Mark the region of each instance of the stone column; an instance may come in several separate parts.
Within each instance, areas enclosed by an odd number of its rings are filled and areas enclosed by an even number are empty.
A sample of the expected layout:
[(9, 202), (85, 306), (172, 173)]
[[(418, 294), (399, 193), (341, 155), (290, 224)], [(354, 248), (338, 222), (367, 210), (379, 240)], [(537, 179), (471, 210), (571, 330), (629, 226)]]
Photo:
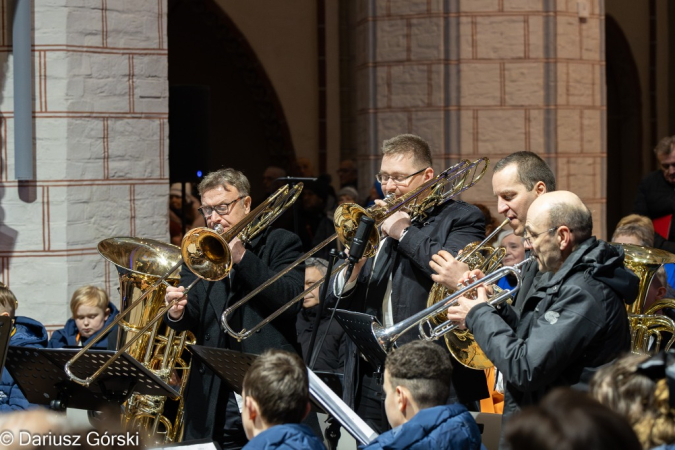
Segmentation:
[[(461, 158), (489, 157), (493, 163), (515, 151), (530, 150), (538, 153), (550, 163), (558, 179), (558, 188), (576, 191), (593, 211), (596, 234), (603, 235), (605, 228), (605, 122), (606, 108), (604, 74), (604, 2), (600, 0), (379, 0), (358, 2), (356, 29), (357, 47), (358, 149), (361, 175), (360, 186), (369, 186), (379, 166), (379, 149), (382, 140), (401, 133), (418, 133), (432, 144), (434, 155), (434, 168), (439, 171)], [(465, 201), (485, 203), (496, 215), (496, 203), (492, 194), (490, 170), (485, 178), (462, 196)]]
[(11, 1), (1, 0), (2, 22), (1, 38), (2, 77), (0, 107), (1, 144), (0, 199), (0, 279), (17, 295), (20, 306), (18, 314), (32, 317), (48, 325), (61, 325), (69, 315), (69, 299), (74, 290), (85, 283), (105, 287), (113, 302), (118, 303), (117, 271), (98, 254), (97, 242), (115, 236), (137, 236), (168, 241), (168, 88), (167, 73), (166, 0), (105, 0), (84, 3), (65, 0), (35, 1), (33, 39), (34, 75), (35, 181), (19, 183), (14, 178), (12, 59), (9, 26), (12, 18), (5, 14)]

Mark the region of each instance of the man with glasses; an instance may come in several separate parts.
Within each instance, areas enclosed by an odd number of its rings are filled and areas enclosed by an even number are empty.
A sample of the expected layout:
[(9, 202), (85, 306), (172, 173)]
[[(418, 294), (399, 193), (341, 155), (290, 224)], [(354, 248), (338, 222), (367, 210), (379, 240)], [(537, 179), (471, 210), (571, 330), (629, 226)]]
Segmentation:
[(675, 211), (675, 136), (669, 136), (662, 139), (654, 148), (654, 152), (659, 163), (660, 169), (652, 172), (643, 178), (639, 185), (634, 204), (633, 213), (646, 216), (653, 220), (656, 233), (655, 234), (654, 246), (675, 253), (675, 226), (672, 222)]
[[(258, 355), (270, 347), (297, 352), (295, 321), (298, 308), (291, 308), (251, 337), (241, 342), (231, 338), (220, 329), (220, 320), (223, 310), (290, 264), (301, 256), (301, 244), (299, 238), (286, 230), (267, 228), (246, 244), (236, 237), (229, 241), (233, 266), (228, 276), (216, 282), (200, 281), (185, 297), (183, 288), (194, 280), (197, 276), (184, 266), (181, 271), (180, 287), (168, 287), (165, 298), (167, 303), (180, 299), (167, 315), (167, 325), (179, 331), (190, 330), (196, 335), (197, 344), (211, 347), (228, 348)], [(234, 392), (228, 389), (214, 373), (197, 360), (193, 359), (185, 399), (185, 440), (200, 439), (214, 439), (224, 448), (241, 448), (247, 442)], [(200, 210), (204, 216), (208, 227), (223, 226), (225, 233), (242, 220), (250, 211), (251, 202), (249, 181), (242, 172), (231, 169), (222, 169), (206, 175), (198, 187), (202, 202)], [(298, 266), (234, 313), (232, 320), (234, 329), (251, 328), (302, 291), (304, 274), (302, 266)]]
[[(458, 304), (448, 309), (448, 318), (471, 331), (480, 347), (503, 375), (506, 384), (504, 418), (525, 406), (537, 403), (548, 391), (557, 386), (583, 387), (598, 367), (610, 362), (620, 354), (630, 349), (630, 333), (624, 299), (634, 299), (638, 290), (638, 278), (623, 266), (624, 254), (620, 247), (613, 246), (592, 236), (592, 214), (575, 193), (558, 191), (541, 195), (533, 201), (527, 213), (523, 236), (542, 275), (523, 301), (517, 323), (506, 321), (499, 310), (510, 305), (489, 306), (486, 287), (478, 287), (476, 296), (459, 297)], [(485, 276), (479, 269), (465, 273), (465, 278)]]
[[(399, 322), (426, 307), (428, 295), (433, 283), (428, 262), (432, 255), (443, 249), (455, 255), (470, 242), (479, 241), (485, 236), (483, 215), (477, 208), (464, 202), (451, 200), (431, 210), (425, 219), (413, 222), (408, 214), (400, 211), (393, 214), (382, 223), (381, 229), (387, 237), (382, 242), (375, 257), (357, 263), (349, 280), (345, 284), (344, 273), (337, 274), (334, 291), (344, 293), (338, 308), (369, 313), (377, 317), (386, 326)], [(381, 167), (376, 179), (382, 183), (383, 193), (397, 198), (416, 189), (435, 177), (429, 145), (419, 136), (403, 134), (383, 142)], [(356, 348), (350, 340), (345, 365), (345, 399), (372, 427), (381, 432), (388, 428), (382, 401), (383, 397), (382, 388), (373, 372), (374, 368), (357, 356)], [(453, 378), (459, 400), (470, 403), (488, 395), (483, 373), (466, 369), (457, 363)], [(418, 339), (417, 331), (410, 331), (398, 340), (400, 344)], [(333, 304), (337, 299), (333, 296), (328, 299)], [(380, 206), (384, 206), (384, 201), (376, 201)]]

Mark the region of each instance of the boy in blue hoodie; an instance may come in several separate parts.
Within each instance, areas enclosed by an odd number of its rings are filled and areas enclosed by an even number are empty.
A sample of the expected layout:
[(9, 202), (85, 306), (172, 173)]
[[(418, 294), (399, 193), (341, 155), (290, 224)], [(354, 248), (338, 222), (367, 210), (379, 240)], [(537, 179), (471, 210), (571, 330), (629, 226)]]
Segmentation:
[[(84, 286), (77, 289), (73, 294), (70, 304), (72, 316), (66, 323), (64, 328), (54, 332), (48, 344), (49, 348), (77, 347), (86, 345), (91, 339), (97, 337), (101, 331), (111, 322), (118, 313), (118, 309), (109, 301), (106, 293), (103, 289), (93, 286)], [(100, 350), (109, 348), (106, 335), (92, 347)], [(117, 327), (114, 327), (110, 334), (115, 336)]]
[(242, 395), (243, 399), (242, 418), (244, 429), (249, 442), (242, 450), (264, 449), (269, 450), (293, 450), (298, 449), (325, 450), (324, 444), (308, 426), (300, 423), (310, 411), (309, 396), (309, 386), (307, 370), (302, 360), (298, 355), (280, 350), (269, 350), (257, 357), (244, 378)]
[[(11, 332), (10, 345), (15, 346), (44, 348), (47, 343), (47, 332), (44, 326), (40, 323), (27, 317), (19, 316), (15, 316), (15, 312), (18, 305), (18, 301), (12, 292), (4, 286), (0, 286), (0, 315), (10, 317), (13, 322), (13, 328)], [(17, 384), (5, 367), (3, 368), (0, 383), (0, 412), (8, 412), (16, 410), (23, 410), (35, 406), (29, 403)]]
[(482, 448), (480, 431), (473, 417), (461, 403), (446, 405), (452, 373), (452, 367), (448, 353), (438, 345), (427, 341), (420, 340), (408, 343), (389, 353), (385, 361), (384, 384), (386, 417), (393, 429), (382, 434), (362, 449), (373, 450), (386, 448), (392, 450), (402, 449), (477, 450)]

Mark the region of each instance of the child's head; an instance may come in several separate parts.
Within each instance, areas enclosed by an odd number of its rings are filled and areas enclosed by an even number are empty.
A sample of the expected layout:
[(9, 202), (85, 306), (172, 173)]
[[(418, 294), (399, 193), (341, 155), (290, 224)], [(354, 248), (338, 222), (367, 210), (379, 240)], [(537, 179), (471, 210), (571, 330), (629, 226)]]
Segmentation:
[(88, 338), (103, 328), (108, 317), (111, 311), (108, 307), (109, 302), (108, 297), (104, 290), (94, 286), (84, 286), (77, 289), (72, 296), (70, 305), (73, 318), (80, 334), (81, 338)]
[(420, 410), (445, 404), (449, 395), (452, 373), (452, 367), (448, 353), (438, 345), (427, 341), (419, 340), (408, 343), (389, 353), (386, 359), (384, 376), (385, 406), (386, 415), (391, 426), (396, 427), (408, 421)]
[(15, 311), (18, 306), (18, 302), (12, 291), (3, 285), (0, 288), (0, 315), (8, 316), (13, 319), (15, 316)]
[(257, 358), (248, 370), (243, 382), (243, 390), (242, 394), (244, 402), (242, 413), (243, 424), (248, 439), (252, 439), (259, 433), (272, 426), (287, 423), (298, 423), (302, 421), (309, 411), (309, 384), (307, 370), (302, 360), (298, 355), (280, 350), (268, 350)]

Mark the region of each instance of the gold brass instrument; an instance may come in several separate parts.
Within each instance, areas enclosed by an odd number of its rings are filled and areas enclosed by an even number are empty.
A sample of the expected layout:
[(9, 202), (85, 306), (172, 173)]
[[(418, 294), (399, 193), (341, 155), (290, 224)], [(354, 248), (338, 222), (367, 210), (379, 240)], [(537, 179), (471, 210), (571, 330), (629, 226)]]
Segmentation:
[[(671, 337), (663, 349), (668, 350), (675, 342), (675, 321), (668, 316), (657, 314), (661, 310), (665, 308), (675, 308), (675, 299), (662, 299), (655, 302), (646, 309), (646, 303), (649, 287), (656, 273), (663, 264), (675, 263), (675, 255), (664, 250), (629, 244), (617, 244), (623, 247), (625, 255), (624, 265), (635, 273), (639, 278), (639, 291), (636, 300), (627, 307), (631, 332), (631, 352), (644, 354), (658, 352), (662, 342), (661, 332), (671, 333)], [(650, 344), (653, 340), (653, 344), (650, 351)]]
[[(167, 271), (146, 288), (140, 296), (124, 309), (119, 314), (107, 327), (100, 332), (100, 336), (104, 336), (161, 285), (171, 285), (167, 280), (175, 274), (183, 263), (198, 277), (184, 290), (185, 294), (201, 279), (215, 281), (224, 278), (230, 271), (232, 264), (229, 242), (236, 237), (246, 243), (268, 226), (288, 208), (299, 196), (303, 186), (301, 182), (293, 187), (283, 186), (231, 228), (223, 233), (221, 226), (219, 230), (213, 230), (206, 228), (196, 228), (189, 231), (182, 240), (180, 252), (182, 257), (177, 258), (165, 255)], [(106, 370), (123, 353), (128, 350), (152, 328), (178, 301), (174, 300), (159, 310), (154, 317), (138, 327), (134, 334), (114, 355), (92, 374), (85, 378), (76, 376), (71, 367), (82, 355), (100, 340), (100, 338), (92, 340), (65, 365), (64, 369), (70, 379), (87, 387)], [(147, 269), (144, 262), (135, 271), (142, 273)]]
[[(228, 323), (229, 316), (236, 310), (329, 243), (337, 237), (346, 248), (350, 248), (361, 219), (364, 214), (373, 219), (375, 224), (369, 237), (364, 256), (371, 257), (375, 255), (381, 238), (379, 228), (384, 220), (397, 211), (408, 212), (412, 221), (425, 218), (427, 210), (444, 203), (473, 186), (481, 179), (487, 170), (489, 158), (481, 158), (473, 162), (463, 160), (447, 169), (437, 176), (399, 198), (389, 196), (384, 199), (385, 206), (374, 205), (367, 209), (355, 204), (342, 204), (335, 210), (334, 218), (335, 234), (316, 246), (293, 263), (224, 311), (221, 317), (221, 324), (228, 334), (239, 341), (247, 338), (301, 300), (310, 292), (323, 283), (323, 278), (318, 281), (249, 330), (243, 329), (237, 333)], [(349, 263), (345, 262), (333, 270), (331, 275), (335, 275)]]
[[(469, 266), (469, 270), (479, 269), (486, 275), (492, 273), (501, 266), (501, 262), (505, 255), (505, 249), (500, 247), (495, 248), (487, 244), (509, 223), (509, 219), (506, 219), (481, 242), (468, 244), (457, 259)], [(444, 335), (448, 349), (457, 361), (469, 368), (480, 370), (494, 366), (477, 344), (471, 332), (466, 329), (457, 329)], [(448, 288), (438, 283), (434, 283), (427, 300), (427, 308), (439, 302), (453, 293), (455, 289)], [(430, 328), (447, 320), (447, 316), (444, 309), (438, 316), (431, 318), (428, 324)]]
[(435, 317), (457, 303), (459, 298), (469, 294), (481, 285), (489, 286), (495, 283), (504, 276), (512, 273), (516, 279), (516, 286), (509, 290), (503, 290), (494, 294), (489, 300), (490, 306), (497, 306), (513, 296), (520, 288), (522, 281), (521, 275), (522, 267), (534, 258), (530, 257), (513, 266), (505, 266), (476, 281), (438, 302), (406, 319), (386, 328), (376, 323), (373, 324), (373, 333), (379, 344), (385, 352), (389, 352), (393, 347), (397, 339), (416, 325), (422, 339), (432, 341), (456, 329), (458, 325), (447, 319), (443, 322), (432, 328), (427, 332), (424, 327)]

